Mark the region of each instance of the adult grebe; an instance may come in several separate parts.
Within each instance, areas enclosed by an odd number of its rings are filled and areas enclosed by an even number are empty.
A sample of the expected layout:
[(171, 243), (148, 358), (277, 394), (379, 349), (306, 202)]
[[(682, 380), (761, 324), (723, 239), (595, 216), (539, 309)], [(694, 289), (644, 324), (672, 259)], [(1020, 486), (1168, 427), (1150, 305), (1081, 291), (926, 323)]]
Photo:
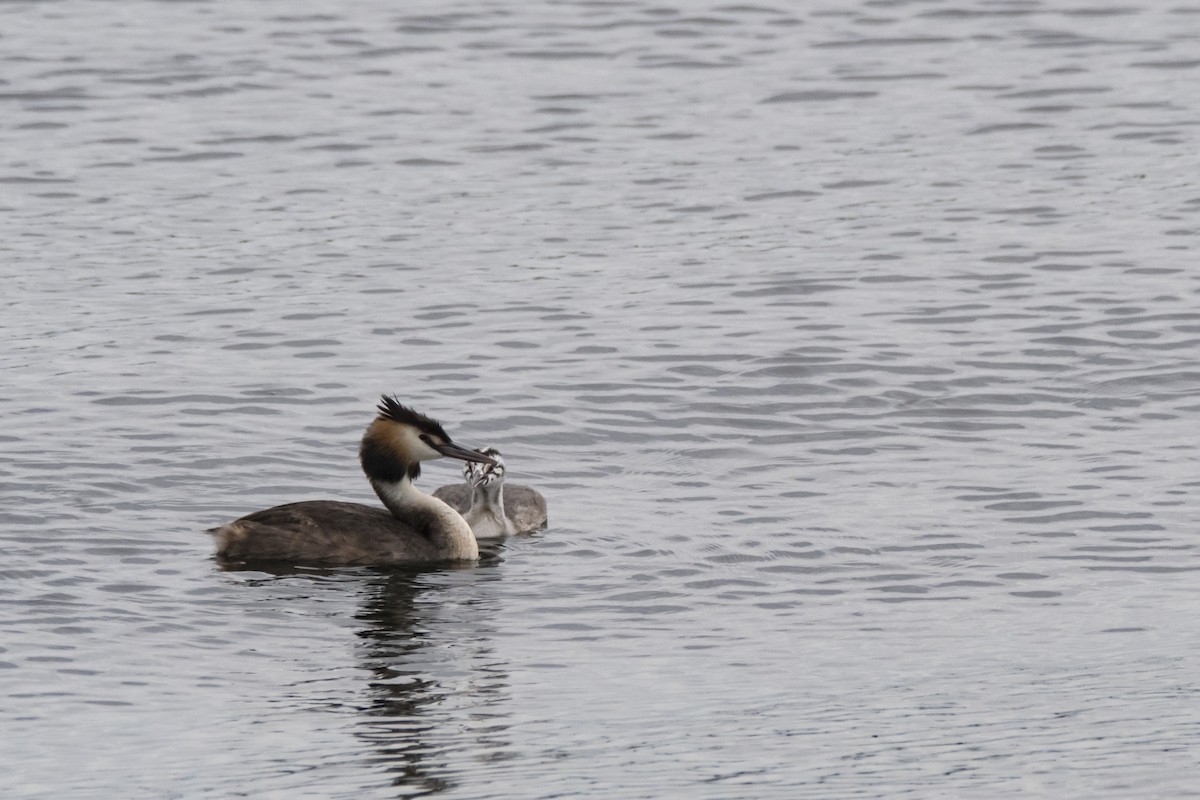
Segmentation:
[(547, 523), (547, 508), (545, 498), (529, 486), (504, 484), (506, 468), (498, 450), (489, 447), (478, 450), (478, 454), (491, 458), (494, 463), (468, 462), (463, 467), (464, 484), (444, 486), (433, 492), (435, 496), (460, 512), (477, 538), (494, 538), (526, 533), (545, 527)]
[(493, 458), (454, 444), (439, 423), (385, 395), (378, 407), (378, 415), (363, 435), (360, 450), (361, 467), (387, 510), (356, 503), (329, 501), (298, 502), (259, 511), (209, 531), (216, 536), (218, 558), (233, 561), (266, 560), (346, 565), (414, 563), (478, 559), (477, 541), (464, 517), (442, 501), (421, 492), (411, 483), (420, 473), (420, 462), (445, 456), (491, 466)]

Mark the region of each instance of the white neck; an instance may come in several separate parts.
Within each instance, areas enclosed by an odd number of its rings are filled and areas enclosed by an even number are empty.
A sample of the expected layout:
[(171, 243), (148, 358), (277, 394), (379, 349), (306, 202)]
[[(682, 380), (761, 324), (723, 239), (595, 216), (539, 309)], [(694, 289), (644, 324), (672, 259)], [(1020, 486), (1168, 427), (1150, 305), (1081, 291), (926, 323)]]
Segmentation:
[(510, 520), (506, 517), (503, 498), (503, 482), (475, 488), (472, 495), (472, 504), (465, 517), (471, 528), (478, 535), (486, 538), (515, 535), (515, 528)]
[(472, 496), (472, 511), (482, 512), (489, 507), (496, 513), (503, 516), (503, 483), (475, 487)]
[(459, 513), (442, 501), (422, 492), (414, 486), (410, 478), (406, 476), (397, 482), (371, 480), (371, 484), (380, 499), (395, 518), (411, 526), (446, 554), (447, 559), (469, 560), (478, 558), (478, 546), (471, 528)]

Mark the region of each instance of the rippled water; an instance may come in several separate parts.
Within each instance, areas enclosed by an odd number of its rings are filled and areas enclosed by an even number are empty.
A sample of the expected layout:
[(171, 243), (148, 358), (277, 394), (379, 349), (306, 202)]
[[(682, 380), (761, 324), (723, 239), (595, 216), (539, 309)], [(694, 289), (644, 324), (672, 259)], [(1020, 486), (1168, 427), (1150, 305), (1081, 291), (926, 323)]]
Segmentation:
[[(4, 797), (622, 798), (1193, 797), (1200, 732), (1197, 611), (1200, 373), (1198, 281), (1200, 7), (1179, 1), (1106, 6), (1092, 2), (615, 3), (17, 2), (0, 4), (0, 361), (1, 713)], [(479, 567), (439, 571), (218, 569), (203, 529), (256, 508), (303, 498), (373, 499), (356, 466), (356, 440), (384, 390), (442, 418), (458, 440), (503, 450), (511, 477), (548, 495), (551, 527), (493, 550)], [(456, 480), (456, 465), (429, 465), (425, 488)]]

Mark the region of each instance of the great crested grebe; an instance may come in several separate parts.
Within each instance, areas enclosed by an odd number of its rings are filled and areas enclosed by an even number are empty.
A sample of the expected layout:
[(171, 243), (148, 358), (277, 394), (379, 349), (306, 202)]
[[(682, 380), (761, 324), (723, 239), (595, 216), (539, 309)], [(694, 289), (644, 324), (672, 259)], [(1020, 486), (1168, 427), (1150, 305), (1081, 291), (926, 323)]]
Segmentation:
[(385, 395), (378, 407), (378, 415), (363, 435), (359, 452), (362, 468), (386, 510), (357, 503), (330, 501), (304, 501), (261, 510), (209, 531), (216, 537), (218, 558), (231, 561), (267, 560), (346, 565), (390, 564), (472, 560), (479, 558), (477, 542), (466, 520), (446, 503), (418, 490), (412, 482), (420, 473), (420, 462), (445, 457), (492, 466), (493, 458), (455, 444), (439, 423)]
[(434, 492), (434, 497), (441, 499), (461, 513), (477, 538), (492, 538), (510, 536), (539, 529), (547, 525), (547, 508), (545, 498), (531, 487), (504, 483), (506, 468), (499, 451), (489, 447), (475, 452), (491, 459), (495, 463), (467, 462), (463, 468), (464, 484), (444, 486)]

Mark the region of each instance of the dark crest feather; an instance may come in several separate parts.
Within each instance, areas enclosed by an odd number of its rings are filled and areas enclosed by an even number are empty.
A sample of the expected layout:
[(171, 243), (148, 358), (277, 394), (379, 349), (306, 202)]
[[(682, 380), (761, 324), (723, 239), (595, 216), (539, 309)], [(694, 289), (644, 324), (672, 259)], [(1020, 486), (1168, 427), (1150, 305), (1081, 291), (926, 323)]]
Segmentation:
[(437, 435), (447, 442), (452, 441), (439, 422), (411, 408), (400, 403), (395, 397), (383, 395), (378, 406), (379, 418), (413, 426), (425, 433)]

